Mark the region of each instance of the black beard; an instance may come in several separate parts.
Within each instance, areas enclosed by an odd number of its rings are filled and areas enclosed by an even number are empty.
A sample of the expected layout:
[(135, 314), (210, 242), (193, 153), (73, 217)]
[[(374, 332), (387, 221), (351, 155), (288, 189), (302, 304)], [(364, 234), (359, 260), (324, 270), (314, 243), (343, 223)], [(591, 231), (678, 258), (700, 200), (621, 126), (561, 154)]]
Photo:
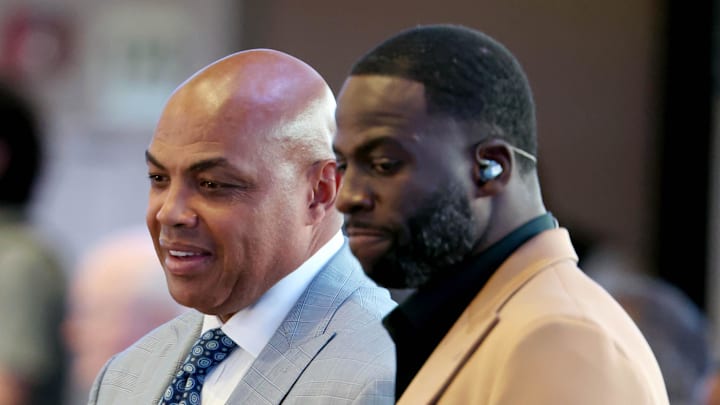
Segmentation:
[(387, 253), (378, 259), (371, 269), (366, 270), (369, 276), (380, 285), (389, 288), (417, 288), (427, 284), (431, 279), (448, 275), (450, 268), (464, 260), (471, 252), (475, 243), (476, 227), (468, 199), (460, 187), (449, 185), (444, 189), (439, 190), (428, 196), (414, 215), (407, 220), (408, 238), (403, 244), (397, 240)]

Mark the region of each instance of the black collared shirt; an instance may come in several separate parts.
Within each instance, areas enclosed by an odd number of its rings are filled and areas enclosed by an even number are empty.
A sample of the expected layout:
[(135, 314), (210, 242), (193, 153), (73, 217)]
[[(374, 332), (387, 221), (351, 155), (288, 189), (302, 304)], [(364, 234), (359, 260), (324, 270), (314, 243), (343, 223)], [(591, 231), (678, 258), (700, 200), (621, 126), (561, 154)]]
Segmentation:
[(556, 221), (549, 212), (533, 219), (515, 230), (480, 254), (471, 258), (460, 265), (458, 272), (452, 272), (452, 276), (435, 281), (417, 291), (391, 312), (383, 319), (383, 323), (396, 345), (397, 370), (396, 379), (396, 399), (400, 397), (422, 365), (472, 300), (479, 292), (499, 266), (516, 250), (524, 243), (541, 232), (556, 227)]

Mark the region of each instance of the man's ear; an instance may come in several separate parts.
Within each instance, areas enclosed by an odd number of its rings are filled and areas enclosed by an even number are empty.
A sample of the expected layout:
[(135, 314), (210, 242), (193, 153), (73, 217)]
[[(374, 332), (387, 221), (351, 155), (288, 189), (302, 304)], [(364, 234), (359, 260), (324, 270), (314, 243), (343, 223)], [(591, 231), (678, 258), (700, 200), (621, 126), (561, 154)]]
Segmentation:
[(334, 206), (341, 180), (341, 177), (337, 171), (337, 162), (333, 159), (319, 161), (312, 165), (309, 175), (311, 180), (312, 190), (309, 200), (309, 205), (310, 217), (313, 223), (318, 221), (323, 218), (328, 210), (335, 210)]
[(492, 140), (478, 144), (474, 152), (472, 169), (473, 181), (476, 186), (476, 196), (480, 197), (491, 196), (498, 194), (504, 189), (510, 180), (512, 175), (513, 163), (511, 149), (503, 142), (499, 140)]

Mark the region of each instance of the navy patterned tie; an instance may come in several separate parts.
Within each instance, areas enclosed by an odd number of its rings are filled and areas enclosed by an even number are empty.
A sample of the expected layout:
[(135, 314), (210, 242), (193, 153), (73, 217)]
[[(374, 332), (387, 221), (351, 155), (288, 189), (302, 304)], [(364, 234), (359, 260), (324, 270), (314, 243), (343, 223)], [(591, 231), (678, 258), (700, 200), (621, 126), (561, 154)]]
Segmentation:
[(160, 400), (159, 405), (200, 405), (200, 393), (207, 374), (218, 364), (226, 358), (237, 345), (218, 328), (206, 331), (194, 345), (171, 383)]

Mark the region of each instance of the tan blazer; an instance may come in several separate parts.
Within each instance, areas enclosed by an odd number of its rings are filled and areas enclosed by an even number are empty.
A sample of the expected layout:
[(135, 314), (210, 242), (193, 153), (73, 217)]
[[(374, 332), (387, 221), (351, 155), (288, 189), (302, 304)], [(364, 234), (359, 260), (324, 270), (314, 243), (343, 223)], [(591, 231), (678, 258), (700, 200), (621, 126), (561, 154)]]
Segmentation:
[(658, 364), (645, 339), (627, 314), (609, 294), (577, 268), (577, 258), (566, 230), (561, 228), (543, 232), (526, 243), (505, 261), (461, 316), (428, 359), (401, 397), (398, 404), (546, 404), (619, 405), (668, 404), (668, 397)]

